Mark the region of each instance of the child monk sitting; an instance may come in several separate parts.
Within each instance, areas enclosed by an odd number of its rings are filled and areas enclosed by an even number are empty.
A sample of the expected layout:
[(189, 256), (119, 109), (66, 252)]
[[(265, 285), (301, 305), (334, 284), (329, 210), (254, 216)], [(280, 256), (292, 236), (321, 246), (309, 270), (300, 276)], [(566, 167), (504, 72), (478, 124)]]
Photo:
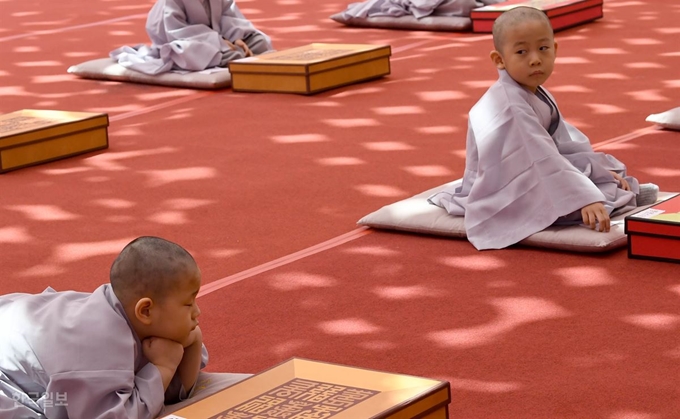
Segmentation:
[(626, 166), (611, 155), (593, 151), (588, 137), (564, 120), (551, 94), (541, 86), (551, 75), (555, 61), (557, 46), (549, 19), (542, 11), (529, 7), (517, 7), (505, 12), (494, 21), (493, 32), (494, 49), (491, 53), (491, 58), (499, 73), (499, 79), (470, 110), (466, 149), (466, 166), (462, 184), (429, 197), (430, 202), (446, 209), (450, 214), (463, 216), (468, 239), (478, 249), (495, 249), (507, 247), (553, 224), (583, 223), (593, 229), (605, 232), (610, 230), (610, 215), (629, 211), (637, 206), (654, 203), (659, 188), (652, 184), (640, 185), (636, 179), (627, 175)]

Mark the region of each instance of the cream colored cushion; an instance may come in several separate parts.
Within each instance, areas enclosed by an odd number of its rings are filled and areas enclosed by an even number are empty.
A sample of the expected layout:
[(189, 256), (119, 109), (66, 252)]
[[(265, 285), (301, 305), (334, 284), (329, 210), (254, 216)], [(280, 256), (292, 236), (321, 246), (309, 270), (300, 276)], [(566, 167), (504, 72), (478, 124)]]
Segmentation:
[(448, 32), (461, 31), (466, 31), (472, 27), (472, 22), (470, 18), (466, 17), (434, 16), (428, 16), (419, 19), (412, 15), (406, 15), (398, 17), (384, 16), (378, 16), (362, 18), (345, 16), (344, 13), (337, 13), (330, 17), (333, 21), (349, 26), (374, 28), (389, 29), (414, 30), (433, 31), (444, 31)]
[(646, 121), (655, 123), (661, 126), (661, 127), (673, 130), (680, 130), (680, 106), (662, 113), (649, 115), (646, 119)]
[(123, 67), (111, 58), (103, 58), (89, 61), (69, 67), (68, 72), (83, 78), (92, 79), (118, 81), (197, 89), (219, 89), (231, 87), (231, 75), (227, 69), (207, 70), (200, 72), (171, 72), (154, 75), (149, 75)]
[[(429, 203), (426, 199), (433, 194), (442, 190), (447, 184), (439, 186), (398, 202), (385, 206), (378, 210), (361, 218), (357, 224), (382, 229), (387, 229), (444, 236), (458, 238), (466, 238), (464, 223), (464, 217), (450, 215), (443, 209)], [(606, 233), (594, 231), (586, 227), (578, 225), (566, 226), (553, 226), (532, 235), (519, 243), (523, 245), (579, 252), (601, 252), (624, 247), (627, 243), (627, 236), (624, 230), (624, 217), (640, 210), (645, 207), (640, 207), (632, 211), (613, 217), (610, 231)], [(659, 192), (659, 201), (664, 200), (677, 195), (673, 193)], [(460, 179), (450, 183), (460, 183)]]

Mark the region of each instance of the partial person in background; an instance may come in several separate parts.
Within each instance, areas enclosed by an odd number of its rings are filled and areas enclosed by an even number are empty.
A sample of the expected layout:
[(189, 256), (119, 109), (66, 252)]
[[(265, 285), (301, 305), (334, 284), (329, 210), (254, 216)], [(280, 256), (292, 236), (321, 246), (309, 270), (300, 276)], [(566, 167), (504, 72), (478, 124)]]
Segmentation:
[(110, 56), (122, 66), (148, 74), (157, 74), (173, 70), (199, 71), (214, 67), (226, 67), (229, 61), (264, 53), (273, 50), (270, 38), (257, 28), (241, 13), (234, 0), (157, 0), (148, 15), (146, 26), (146, 30), (152, 42), (152, 46), (142, 45), (134, 47), (124, 46), (111, 52)]

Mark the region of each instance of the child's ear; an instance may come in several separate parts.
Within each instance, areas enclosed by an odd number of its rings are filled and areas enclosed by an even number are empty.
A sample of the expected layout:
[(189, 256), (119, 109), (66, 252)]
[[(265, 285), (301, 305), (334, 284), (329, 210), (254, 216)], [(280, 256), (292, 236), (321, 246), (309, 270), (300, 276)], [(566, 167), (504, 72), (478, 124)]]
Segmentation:
[(556, 53), (558, 48), (558, 44), (555, 40), (554, 45), (554, 49), (556, 55)]
[(490, 57), (492, 61), (497, 68), (498, 69), (505, 69), (505, 65), (503, 61), (503, 59), (501, 55), (497, 50), (494, 50), (490, 52)]
[(146, 297), (141, 299), (136, 303), (134, 312), (136, 318), (143, 324), (148, 326), (151, 322), (151, 310), (154, 304), (150, 298)]

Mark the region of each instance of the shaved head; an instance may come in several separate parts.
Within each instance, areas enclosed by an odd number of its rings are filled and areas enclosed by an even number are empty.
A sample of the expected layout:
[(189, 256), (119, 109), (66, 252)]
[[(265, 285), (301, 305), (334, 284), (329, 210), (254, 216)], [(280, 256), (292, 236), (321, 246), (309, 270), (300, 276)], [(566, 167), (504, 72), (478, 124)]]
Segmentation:
[(181, 281), (189, 275), (194, 275), (199, 272), (197, 265), (192, 256), (180, 246), (174, 243), (158, 237), (144, 236), (136, 239), (129, 243), (121, 252), (113, 263), (110, 272), (110, 282), (114, 292), (123, 305), (134, 303), (141, 298), (146, 297), (161, 300), (170, 292), (176, 289)]
[(505, 35), (509, 28), (522, 24), (530, 20), (546, 22), (552, 34), (552, 26), (548, 17), (544, 12), (532, 7), (523, 6), (513, 8), (501, 14), (494, 22), (492, 31), (493, 35), (494, 49), (500, 53), (503, 53), (503, 49), (505, 42)]

